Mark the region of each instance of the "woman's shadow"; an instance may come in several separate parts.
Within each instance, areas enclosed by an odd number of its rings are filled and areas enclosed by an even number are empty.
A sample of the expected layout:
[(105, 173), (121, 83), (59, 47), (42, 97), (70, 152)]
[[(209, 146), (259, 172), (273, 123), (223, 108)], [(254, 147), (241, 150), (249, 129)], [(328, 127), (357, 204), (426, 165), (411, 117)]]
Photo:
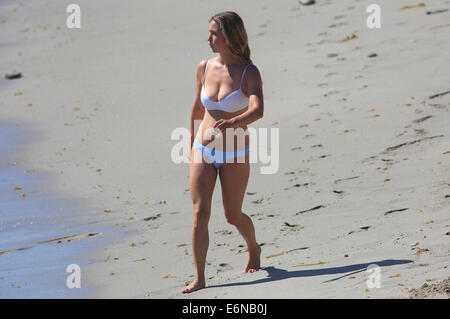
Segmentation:
[(261, 269), (268, 272), (268, 277), (249, 282), (243, 282), (233, 283), (211, 286), (208, 288), (219, 287), (225, 287), (249, 285), (274, 281), (277, 281), (291, 278), (316, 276), (338, 274), (345, 274), (345, 275), (325, 281), (326, 282), (332, 282), (351, 275), (368, 270), (369, 266), (385, 267), (410, 263), (414, 261), (411, 260), (384, 260), (382, 261), (338, 267), (319, 269), (307, 270), (289, 271), (271, 266)]

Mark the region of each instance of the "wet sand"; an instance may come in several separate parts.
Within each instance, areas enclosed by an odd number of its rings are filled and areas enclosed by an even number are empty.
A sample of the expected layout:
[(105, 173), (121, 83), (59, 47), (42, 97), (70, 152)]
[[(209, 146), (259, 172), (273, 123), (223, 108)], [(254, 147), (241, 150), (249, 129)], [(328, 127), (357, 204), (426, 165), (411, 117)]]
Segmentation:
[[(68, 265), (75, 263), (84, 268), (88, 261), (86, 257), (104, 244), (100, 228), (104, 232), (104, 227), (90, 225), (92, 221), (87, 222), (79, 199), (67, 197), (59, 193), (49, 193), (45, 187), (55, 181), (52, 174), (33, 167), (24, 167), (21, 160), (26, 152), (27, 145), (34, 142), (30, 130), (20, 132), (15, 125), (1, 123), (0, 128), (0, 164), (0, 280), (0, 298), (80, 298), (95, 295), (93, 286), (85, 289), (68, 289), (66, 281), (70, 274), (66, 271)], [(91, 232), (94, 228), (98, 232)]]

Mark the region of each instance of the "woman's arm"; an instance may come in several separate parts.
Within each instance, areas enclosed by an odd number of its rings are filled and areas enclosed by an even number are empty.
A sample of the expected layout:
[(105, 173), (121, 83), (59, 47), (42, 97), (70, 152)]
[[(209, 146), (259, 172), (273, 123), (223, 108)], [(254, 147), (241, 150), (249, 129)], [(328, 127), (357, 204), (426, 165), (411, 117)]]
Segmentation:
[(264, 105), (262, 85), (262, 81), (260, 73), (256, 66), (253, 65), (248, 67), (247, 71), (244, 77), (244, 79), (246, 78), (247, 89), (249, 98), (249, 109), (245, 112), (233, 118), (233, 127), (242, 127), (255, 121), (263, 117), (264, 109)]
[(204, 69), (206, 65), (206, 60), (202, 60), (197, 67), (196, 76), (196, 89), (194, 101), (191, 112), (190, 123), (191, 147), (193, 143), (195, 136), (197, 132), (195, 130), (199, 128), (195, 125), (195, 121), (201, 121), (203, 118), (205, 110), (201, 102), (201, 98), (200, 97), (202, 85), (202, 80)]
[(245, 112), (228, 120), (220, 120), (215, 123), (214, 127), (216, 127), (223, 131), (229, 127), (237, 128), (238, 127), (243, 127), (263, 117), (264, 109), (264, 105), (262, 85), (262, 81), (261, 76), (259, 70), (253, 65), (248, 67), (247, 71), (244, 77), (246, 79), (247, 89), (249, 97), (249, 109)]

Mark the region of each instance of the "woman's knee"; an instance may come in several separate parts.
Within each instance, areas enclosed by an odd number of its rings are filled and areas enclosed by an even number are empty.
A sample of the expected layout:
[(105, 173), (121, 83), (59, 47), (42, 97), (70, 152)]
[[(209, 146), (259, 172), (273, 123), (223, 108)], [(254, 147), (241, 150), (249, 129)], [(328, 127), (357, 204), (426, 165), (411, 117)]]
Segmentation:
[(225, 216), (228, 223), (235, 226), (240, 224), (242, 220), (242, 212), (239, 211), (239, 212), (232, 213), (225, 211)]
[(204, 207), (198, 206), (194, 208), (194, 216), (193, 227), (195, 228), (199, 228), (206, 227), (208, 224), (210, 216), (210, 209)]

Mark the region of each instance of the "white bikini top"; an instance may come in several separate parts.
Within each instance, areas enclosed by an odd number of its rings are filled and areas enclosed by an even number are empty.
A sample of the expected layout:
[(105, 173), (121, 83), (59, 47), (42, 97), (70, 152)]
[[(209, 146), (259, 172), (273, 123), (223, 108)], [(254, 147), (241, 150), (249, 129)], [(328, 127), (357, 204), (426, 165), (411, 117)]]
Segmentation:
[[(248, 107), (249, 103), (249, 97), (245, 96), (241, 89), (242, 85), (242, 81), (247, 67), (252, 63), (248, 63), (244, 69), (241, 79), (240, 87), (238, 90), (234, 91), (228, 95), (223, 99), (219, 101), (215, 101), (210, 98), (206, 93), (204, 87), (204, 83), (203, 83), (201, 92), (201, 101), (204, 106), (207, 110), (219, 110), (231, 113), (231, 112), (235, 112)], [(204, 74), (204, 78), (203, 82), (205, 81), (207, 68), (209, 60), (208, 59), (205, 69)]]

